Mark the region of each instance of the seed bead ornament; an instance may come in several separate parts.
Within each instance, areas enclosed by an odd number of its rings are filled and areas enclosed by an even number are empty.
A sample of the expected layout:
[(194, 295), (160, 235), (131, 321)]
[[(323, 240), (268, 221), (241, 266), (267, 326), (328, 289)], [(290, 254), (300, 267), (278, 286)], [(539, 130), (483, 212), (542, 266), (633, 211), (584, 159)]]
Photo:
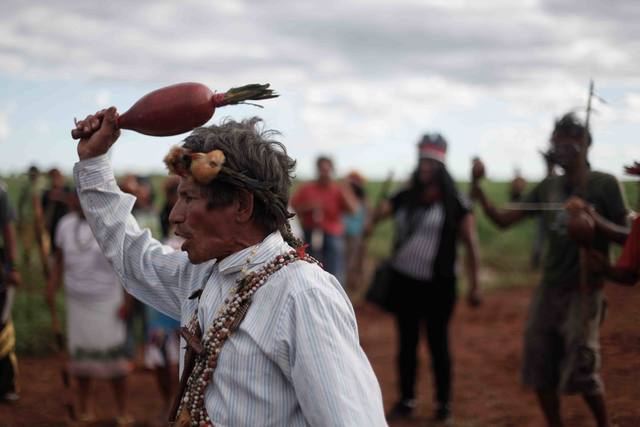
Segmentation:
[[(205, 391), (213, 376), (222, 347), (243, 320), (251, 304), (253, 295), (267, 280), (270, 276), (286, 266), (298, 260), (319, 264), (319, 262), (305, 252), (305, 247), (301, 247), (280, 255), (257, 271), (249, 274), (239, 279), (236, 286), (229, 297), (225, 299), (223, 306), (216, 316), (208, 330), (203, 334), (201, 343), (198, 338), (200, 334), (200, 328), (197, 307), (187, 326), (183, 328), (182, 334), (188, 342), (188, 346), (195, 351), (195, 361), (178, 404), (176, 412), (172, 415), (176, 421), (172, 425), (179, 426), (210, 427), (214, 426), (206, 411), (205, 404)], [(186, 370), (183, 375), (187, 375)]]

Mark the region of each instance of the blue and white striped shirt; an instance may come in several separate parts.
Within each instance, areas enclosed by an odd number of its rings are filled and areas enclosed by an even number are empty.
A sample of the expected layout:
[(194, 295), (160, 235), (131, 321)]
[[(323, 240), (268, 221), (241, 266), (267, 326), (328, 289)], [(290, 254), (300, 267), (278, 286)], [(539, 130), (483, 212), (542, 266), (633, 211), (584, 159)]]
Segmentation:
[[(369, 362), (360, 345), (354, 311), (339, 282), (318, 266), (304, 262), (295, 262), (274, 274), (254, 295), (252, 304), (244, 321), (223, 347), (211, 382), (206, 391), (205, 407), (215, 426), (386, 426), (380, 388)], [(84, 212), (98, 242), (127, 290), (137, 298), (185, 324), (196, 309), (197, 301), (187, 299), (196, 290), (204, 288), (198, 310), (201, 328), (206, 330), (236, 281), (251, 252), (249, 271), (257, 270), (276, 256), (291, 249), (276, 231), (259, 244), (236, 253), (217, 263), (213, 260), (197, 265), (191, 264), (184, 252), (175, 251), (153, 239), (148, 230), (141, 230), (131, 214), (135, 198), (119, 191), (107, 155), (77, 162), (74, 168), (75, 179)], [(181, 349), (181, 371), (185, 349)]]

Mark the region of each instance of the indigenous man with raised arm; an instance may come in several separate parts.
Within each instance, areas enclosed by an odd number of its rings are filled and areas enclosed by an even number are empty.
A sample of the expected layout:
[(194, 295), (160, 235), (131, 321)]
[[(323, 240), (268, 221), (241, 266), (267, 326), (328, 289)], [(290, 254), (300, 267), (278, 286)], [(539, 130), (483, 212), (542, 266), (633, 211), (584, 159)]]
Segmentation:
[(78, 144), (79, 159), (74, 172), (83, 209), (97, 239), (130, 294), (182, 322), (183, 347), (188, 340), (188, 360), (184, 361), (185, 349), (181, 349), (182, 395), (176, 407), (177, 425), (254, 426), (385, 426), (380, 387), (360, 345), (354, 311), (340, 284), (300, 248), (288, 229), (288, 200), (294, 163), (281, 143), (274, 140), (275, 132), (261, 131), (256, 118), (240, 122), (231, 121), (194, 130), (181, 147), (174, 147), (165, 160), (171, 172), (180, 175), (179, 198), (169, 217), (178, 235), (186, 239), (179, 253), (151, 238), (149, 231), (141, 230), (130, 213), (135, 198), (119, 191), (106, 153), (118, 138), (115, 107), (78, 121), (77, 128), (94, 134)]
[[(597, 274), (588, 274), (581, 287), (580, 246), (572, 238), (568, 225), (569, 216), (568, 209), (546, 209), (542, 213), (547, 245), (544, 259), (542, 280), (533, 297), (525, 332), (523, 377), (525, 384), (535, 389), (541, 406), (549, 426), (562, 426), (559, 397), (560, 393), (581, 393), (600, 427), (608, 425), (603, 393), (603, 385), (599, 372), (600, 362), (598, 330), (603, 318), (605, 302), (602, 290), (603, 278)], [(522, 220), (534, 209), (564, 204), (571, 198), (571, 205), (585, 211), (595, 224), (596, 230), (592, 248), (604, 254), (608, 253), (608, 240), (624, 242), (626, 230), (613, 224), (624, 225), (627, 212), (619, 184), (612, 175), (590, 170), (585, 156), (592, 140), (589, 131), (573, 114), (567, 114), (556, 122), (551, 136), (552, 154), (556, 163), (565, 173), (560, 176), (549, 176), (537, 185), (515, 210), (497, 210), (476, 183), (471, 193), (481, 204), (486, 215), (497, 225), (505, 228)]]

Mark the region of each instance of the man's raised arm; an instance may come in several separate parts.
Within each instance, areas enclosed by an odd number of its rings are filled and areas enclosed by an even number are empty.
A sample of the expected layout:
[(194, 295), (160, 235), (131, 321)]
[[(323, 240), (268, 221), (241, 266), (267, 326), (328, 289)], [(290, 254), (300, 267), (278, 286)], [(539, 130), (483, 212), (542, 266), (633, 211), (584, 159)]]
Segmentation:
[(77, 148), (80, 161), (74, 166), (74, 175), (83, 211), (102, 250), (113, 266), (120, 280), (128, 291), (142, 301), (179, 320), (181, 303), (188, 294), (189, 290), (184, 288), (193, 272), (192, 266), (183, 252), (176, 252), (152, 238), (148, 230), (141, 230), (131, 213), (136, 198), (122, 192), (117, 185), (107, 154), (110, 147), (116, 142), (120, 133), (116, 125), (117, 111), (113, 107), (90, 116), (84, 120), (77, 122), (76, 127), (86, 133), (93, 132), (88, 139), (81, 139)]
[(521, 210), (501, 210), (495, 207), (487, 197), (482, 189), (477, 185), (472, 188), (472, 198), (480, 202), (481, 205), (485, 214), (493, 223), (501, 228), (506, 228), (518, 222), (526, 217), (526, 213)]

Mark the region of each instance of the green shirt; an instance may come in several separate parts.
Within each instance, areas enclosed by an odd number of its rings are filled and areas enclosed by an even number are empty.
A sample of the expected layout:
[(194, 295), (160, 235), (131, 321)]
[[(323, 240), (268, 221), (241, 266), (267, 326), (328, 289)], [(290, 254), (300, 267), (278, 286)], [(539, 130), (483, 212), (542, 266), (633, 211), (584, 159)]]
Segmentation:
[[(532, 203), (563, 203), (571, 196), (575, 195), (581, 197), (594, 207), (597, 212), (609, 221), (622, 225), (624, 224), (627, 211), (619, 183), (614, 176), (602, 172), (588, 171), (586, 187), (586, 197), (579, 188), (570, 190), (565, 187), (565, 179), (561, 176), (547, 178), (538, 184), (525, 198), (525, 202)], [(580, 282), (580, 270), (579, 247), (569, 236), (567, 232), (567, 213), (564, 209), (559, 211), (544, 211), (542, 215), (547, 244), (545, 250), (543, 269), (542, 286), (561, 287), (577, 287)], [(608, 242), (597, 233), (593, 243), (593, 248), (608, 256)], [(588, 281), (592, 285), (601, 285), (602, 277), (591, 274)]]

